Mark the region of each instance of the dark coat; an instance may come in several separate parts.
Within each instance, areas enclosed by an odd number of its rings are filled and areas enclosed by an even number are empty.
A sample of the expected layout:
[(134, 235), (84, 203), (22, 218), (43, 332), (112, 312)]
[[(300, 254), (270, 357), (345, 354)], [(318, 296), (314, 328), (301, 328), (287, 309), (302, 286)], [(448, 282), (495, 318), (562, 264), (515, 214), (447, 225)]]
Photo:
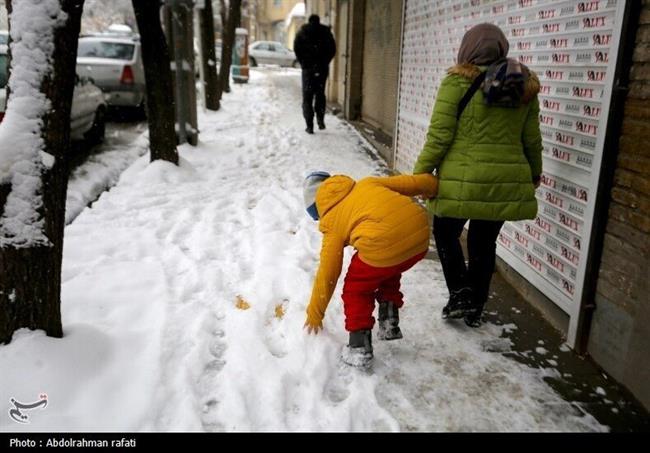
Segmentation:
[(336, 46), (334, 38), (329, 28), (321, 24), (311, 24), (309, 23), (302, 26), (295, 38), (294, 43), (294, 50), (297, 59), (303, 69), (310, 70), (325, 70), (336, 53)]

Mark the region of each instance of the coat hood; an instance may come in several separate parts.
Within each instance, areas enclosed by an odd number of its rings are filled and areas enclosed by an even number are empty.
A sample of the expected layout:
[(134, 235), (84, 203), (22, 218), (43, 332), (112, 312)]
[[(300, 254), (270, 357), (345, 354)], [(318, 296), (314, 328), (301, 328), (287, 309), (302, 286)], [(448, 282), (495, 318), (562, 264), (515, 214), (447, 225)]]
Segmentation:
[(350, 193), (355, 185), (355, 181), (350, 177), (343, 175), (337, 175), (329, 178), (322, 183), (316, 194), (316, 204), (319, 215), (321, 219), (330, 210)]
[[(534, 71), (532, 71), (526, 66), (522, 64), (523, 71), (528, 75), (525, 85), (522, 100), (523, 103), (528, 103), (540, 92), (540, 83), (538, 78)], [(472, 81), (482, 72), (481, 68), (479, 66), (472, 64), (466, 63), (464, 64), (458, 64), (448, 69), (447, 73), (450, 75), (458, 75)]]

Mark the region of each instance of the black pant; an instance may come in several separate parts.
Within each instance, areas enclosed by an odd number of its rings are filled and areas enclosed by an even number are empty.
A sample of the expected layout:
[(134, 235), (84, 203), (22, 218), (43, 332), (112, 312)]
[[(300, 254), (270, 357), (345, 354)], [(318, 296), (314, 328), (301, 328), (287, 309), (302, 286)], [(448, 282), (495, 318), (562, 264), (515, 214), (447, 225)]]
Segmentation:
[(467, 244), (470, 264), (466, 266), (464, 257), (460, 242), (460, 237), (467, 219), (450, 218), (434, 216), (433, 227), (433, 233), (447, 286), (450, 292), (455, 291), (468, 287), (472, 289), (472, 305), (483, 306), (487, 301), (490, 283), (495, 266), (496, 242), (499, 233), (504, 221), (470, 220)]
[(328, 68), (322, 69), (302, 69), (303, 110), (303, 114), (308, 127), (313, 127), (313, 118), (315, 112), (319, 122), (322, 122), (324, 118), (326, 105), (325, 91), (325, 87), (328, 75)]

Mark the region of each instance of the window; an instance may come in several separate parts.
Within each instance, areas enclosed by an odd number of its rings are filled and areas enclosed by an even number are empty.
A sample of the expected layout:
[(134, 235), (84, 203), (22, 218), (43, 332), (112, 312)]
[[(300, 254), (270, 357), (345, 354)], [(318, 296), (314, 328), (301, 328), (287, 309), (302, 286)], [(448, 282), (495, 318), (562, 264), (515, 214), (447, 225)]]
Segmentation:
[(84, 41), (80, 40), (78, 44), (78, 57), (89, 57), (124, 60), (131, 60), (133, 56), (135, 46), (132, 44), (112, 42), (94, 41)]

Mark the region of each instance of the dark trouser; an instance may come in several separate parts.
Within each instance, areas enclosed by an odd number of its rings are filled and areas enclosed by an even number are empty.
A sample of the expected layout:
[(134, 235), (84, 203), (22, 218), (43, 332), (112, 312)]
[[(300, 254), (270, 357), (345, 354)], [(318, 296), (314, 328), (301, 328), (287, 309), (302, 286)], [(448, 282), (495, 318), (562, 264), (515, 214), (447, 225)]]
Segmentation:
[(496, 242), (499, 233), (504, 221), (470, 220), (467, 244), (470, 264), (466, 266), (464, 257), (460, 242), (460, 237), (467, 219), (448, 218), (434, 216), (433, 227), (433, 233), (447, 286), (450, 292), (455, 291), (468, 287), (472, 289), (472, 303), (476, 306), (483, 306), (487, 301), (490, 283), (495, 266)]
[(306, 121), (308, 127), (313, 127), (313, 118), (315, 113), (319, 122), (322, 122), (325, 114), (326, 103), (325, 92), (325, 87), (328, 75), (328, 68), (320, 70), (308, 69), (302, 69), (303, 111), (303, 115)]

